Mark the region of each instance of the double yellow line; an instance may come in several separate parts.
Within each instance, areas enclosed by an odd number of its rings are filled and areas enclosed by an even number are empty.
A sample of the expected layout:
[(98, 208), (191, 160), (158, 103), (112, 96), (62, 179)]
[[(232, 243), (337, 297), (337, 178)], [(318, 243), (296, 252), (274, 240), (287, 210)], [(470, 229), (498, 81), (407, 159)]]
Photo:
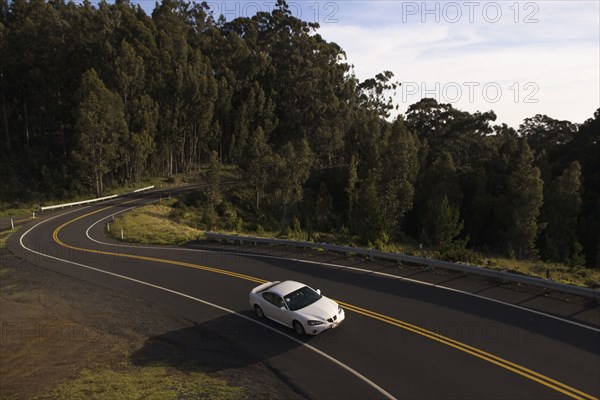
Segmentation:
[[(403, 329), (456, 349), (493, 364), (541, 384), (577, 400), (599, 400), (599, 399), (546, 376), (504, 359), (466, 344), (420, 327), (373, 311), (340, 301), (335, 300), (346, 309), (365, 316)], [(62, 224), (54, 230), (52, 235), (55, 242), (61, 246), (74, 250), (141, 260), (192, 268), (199, 270), (220, 274), (261, 284), (269, 281), (251, 276), (217, 268), (173, 260), (129, 254), (124, 254), (98, 250), (81, 248), (64, 243), (59, 237), (59, 232), (67, 226), (79, 220), (114, 207), (110, 206), (77, 217)], [(120, 204), (126, 204), (135, 200), (131, 200)]]
[(403, 321), (381, 314), (344, 302), (338, 301), (338, 303), (346, 309), (406, 330), (454, 348), (491, 363), (548, 387), (566, 395), (574, 399), (589, 400), (598, 400), (593, 396), (589, 395), (576, 389), (541, 374), (509, 361), (484, 351), (442, 335)]

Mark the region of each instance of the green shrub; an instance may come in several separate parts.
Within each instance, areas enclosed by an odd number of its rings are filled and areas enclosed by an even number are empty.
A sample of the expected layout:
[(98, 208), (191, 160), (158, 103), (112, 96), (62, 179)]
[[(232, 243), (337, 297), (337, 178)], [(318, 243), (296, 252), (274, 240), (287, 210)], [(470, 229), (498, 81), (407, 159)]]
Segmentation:
[(456, 241), (442, 246), (438, 250), (439, 258), (446, 261), (455, 262), (463, 262), (471, 264), (483, 264), (483, 260), (480, 255), (466, 248), (466, 241)]
[(217, 220), (217, 216), (215, 212), (212, 208), (208, 207), (204, 207), (202, 211), (202, 216), (201, 221), (205, 226), (207, 230), (211, 230), (215, 228)]

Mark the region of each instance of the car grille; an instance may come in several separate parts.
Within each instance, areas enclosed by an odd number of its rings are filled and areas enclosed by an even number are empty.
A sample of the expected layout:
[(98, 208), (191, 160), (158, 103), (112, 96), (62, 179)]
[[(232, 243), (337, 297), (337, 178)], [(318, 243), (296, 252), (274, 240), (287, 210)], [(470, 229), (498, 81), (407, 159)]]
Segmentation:
[(337, 320), (337, 315), (335, 315), (331, 318), (327, 319), (327, 321), (331, 323)]

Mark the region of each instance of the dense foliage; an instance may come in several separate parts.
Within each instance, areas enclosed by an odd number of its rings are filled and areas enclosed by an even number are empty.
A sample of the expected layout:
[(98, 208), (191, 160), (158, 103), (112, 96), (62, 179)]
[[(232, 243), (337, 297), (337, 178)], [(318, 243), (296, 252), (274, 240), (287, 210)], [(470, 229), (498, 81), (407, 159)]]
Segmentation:
[(215, 19), (206, 5), (173, 0), (163, 0), (149, 17), (140, 7), (121, 0), (114, 4), (66, 3), (61, 0), (0, 0), (0, 100), (2, 157), (1, 198), (4, 202), (50, 197), (66, 197), (88, 191), (100, 196), (106, 186), (138, 181), (144, 176), (164, 176), (196, 170), (200, 164), (209, 164), (210, 185), (204, 200), (214, 210), (224, 201), (219, 193), (218, 164), (235, 164), (244, 172), (251, 195), (238, 197), (238, 205), (261, 221), (311, 230), (349, 232), (365, 242), (382, 243), (409, 236), (425, 244), (456, 252), (468, 248), (520, 257), (539, 255), (546, 259), (599, 266), (600, 224), (599, 112), (581, 125), (540, 115), (525, 120), (518, 130), (493, 124), (496, 117), (492, 111), (472, 114), (426, 98), (411, 106), (405, 116), (388, 121), (393, 104), (388, 94), (398, 86), (389, 70), (361, 82), (354, 75), (342, 49), (318, 35), (318, 26), (293, 17), (282, 0), (272, 12), (230, 21)]

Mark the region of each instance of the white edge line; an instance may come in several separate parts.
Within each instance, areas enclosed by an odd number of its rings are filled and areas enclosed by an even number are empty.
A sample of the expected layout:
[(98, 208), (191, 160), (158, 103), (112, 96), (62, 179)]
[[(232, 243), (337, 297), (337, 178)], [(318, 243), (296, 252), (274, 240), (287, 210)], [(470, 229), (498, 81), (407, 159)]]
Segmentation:
[[(595, 328), (591, 326), (518, 305), (449, 287), (386, 273), (348, 266), (330, 263), (299, 259), (288, 257), (272, 256), (260, 254), (223, 251), (218, 251), (160, 246), (141, 246), (109, 243), (100, 241), (92, 238), (89, 232), (94, 226), (104, 220), (112, 217), (116, 215), (133, 209), (134, 207), (124, 209), (98, 220), (88, 227), (86, 234), (87, 238), (98, 244), (116, 247), (120, 247), (144, 249), (153, 249), (183, 251), (222, 254), (250, 257), (284, 260), (289, 260), (301, 263), (320, 265), (368, 273), (389, 278), (401, 280), (417, 284), (441, 289), (474, 297), (480, 299), (485, 300), (542, 316), (600, 333), (600, 329)], [(145, 204), (151, 204), (160, 200), (154, 200)]]
[[(76, 262), (45, 254), (31, 249), (24, 245), (23, 238), (39, 225), (60, 216), (71, 213), (67, 212), (40, 222), (30, 228), (21, 236), (19, 240), (21, 247), (30, 252), (41, 256), (79, 266), (84, 268), (116, 277), (120, 278), (180, 296), (217, 309), (244, 319), (268, 329), (310, 350), (323, 357), (349, 372), (376, 390), (389, 399), (396, 399), (396, 398), (372, 381), (349, 366), (336, 359), (324, 352), (294, 337), (280, 331), (261, 322), (234, 311), (210, 302), (170, 289), (126, 276), (107, 271)], [(71, 211), (79, 211), (80, 209)]]

